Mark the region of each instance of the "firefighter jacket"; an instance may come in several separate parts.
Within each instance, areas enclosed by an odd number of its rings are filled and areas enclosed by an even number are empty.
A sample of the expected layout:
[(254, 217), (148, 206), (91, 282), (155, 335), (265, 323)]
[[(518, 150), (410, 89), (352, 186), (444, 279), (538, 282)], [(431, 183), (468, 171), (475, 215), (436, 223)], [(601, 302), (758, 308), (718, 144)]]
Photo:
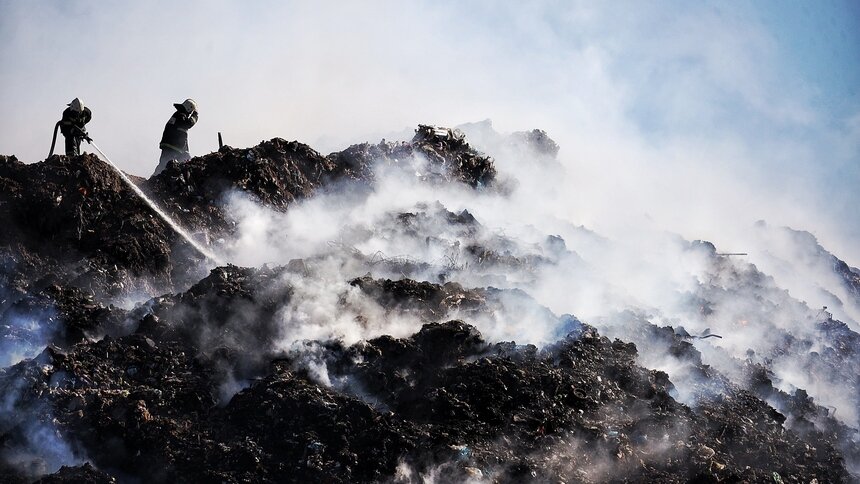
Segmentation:
[(72, 137), (82, 139), (87, 136), (85, 125), (91, 120), (92, 116), (91, 110), (85, 106), (82, 112), (73, 111), (71, 108), (67, 108), (63, 111), (60, 126), (61, 133), (67, 138)]
[(196, 111), (188, 114), (179, 110), (177, 110), (171, 117), (166, 124), (160, 144), (160, 149), (168, 148), (181, 153), (186, 153), (189, 151), (187, 130), (194, 126), (198, 118), (198, 114)]

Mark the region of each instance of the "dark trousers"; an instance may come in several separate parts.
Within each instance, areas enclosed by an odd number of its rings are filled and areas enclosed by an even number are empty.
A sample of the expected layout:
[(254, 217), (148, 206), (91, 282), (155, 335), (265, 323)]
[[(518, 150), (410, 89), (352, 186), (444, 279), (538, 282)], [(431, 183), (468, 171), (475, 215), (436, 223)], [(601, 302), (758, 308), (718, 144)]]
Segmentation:
[(169, 161), (185, 162), (190, 159), (190, 154), (187, 152), (182, 152), (174, 150), (170, 148), (162, 148), (161, 157), (160, 155), (159, 163), (152, 176), (157, 175), (166, 168)]
[(76, 156), (80, 154), (80, 149), (81, 139), (74, 136), (65, 136), (65, 152), (67, 156)]

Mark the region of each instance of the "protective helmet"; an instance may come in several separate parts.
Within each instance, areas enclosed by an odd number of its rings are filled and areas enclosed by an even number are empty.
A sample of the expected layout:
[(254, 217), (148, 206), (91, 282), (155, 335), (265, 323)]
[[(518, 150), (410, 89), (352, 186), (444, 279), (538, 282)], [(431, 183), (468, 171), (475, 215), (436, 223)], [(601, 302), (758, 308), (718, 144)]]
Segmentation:
[(197, 111), (197, 106), (196, 102), (192, 99), (188, 98), (190, 99), (187, 99), (181, 104), (185, 111), (190, 114), (191, 113)]
[(74, 98), (68, 105), (71, 109), (71, 110), (79, 113), (83, 111), (85, 107), (83, 103), (79, 98)]

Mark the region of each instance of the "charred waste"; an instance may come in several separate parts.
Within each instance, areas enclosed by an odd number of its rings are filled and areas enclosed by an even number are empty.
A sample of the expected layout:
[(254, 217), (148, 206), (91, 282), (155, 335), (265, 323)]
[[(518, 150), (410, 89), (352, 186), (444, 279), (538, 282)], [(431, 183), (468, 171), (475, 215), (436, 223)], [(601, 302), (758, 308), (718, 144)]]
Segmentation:
[[(719, 254), (711, 243), (670, 239), (670, 246), (701, 268), (694, 285), (678, 291), (678, 307), (671, 318), (646, 302), (588, 319), (554, 312), (534, 295), (560, 272), (589, 284), (598, 281), (586, 249), (610, 243), (582, 227), (527, 237), (495, 229), (469, 206), (450, 206), (431, 198), (405, 207), (393, 204), (367, 220), (340, 220), (338, 230), (307, 252), (284, 249), (272, 263), (251, 267), (229, 264), (250, 217), (236, 207), (250, 207), (279, 222), (319, 198), (346, 206), (365, 203), (393, 177), (431, 193), (448, 190), (469, 201), (504, 198), (517, 188), (498, 161), (471, 145), (464, 134), (492, 128), (479, 122), (459, 130), (420, 125), (411, 140), (360, 144), (326, 156), (301, 143), (276, 138), (245, 149), (226, 147), (134, 182), (202, 244), (225, 256), (225, 264), (215, 264), (190, 247), (95, 155), (57, 156), (27, 165), (12, 156), (0, 156), (0, 396), (0, 482), (653, 482), (852, 482), (860, 478), (860, 445), (856, 414), (860, 397), (860, 338), (855, 323), (807, 306), (756, 265)], [(546, 133), (537, 129), (506, 136), (485, 132), (486, 147), (554, 172), (559, 147)], [(830, 298), (848, 310), (860, 301), (860, 272), (826, 251), (808, 234), (763, 226), (808, 248), (810, 261), (826, 261), (839, 283)], [(801, 388), (799, 372), (838, 386), (841, 400), (835, 405), (819, 387)], [(762, 342), (738, 342), (726, 330), (746, 331), (753, 325)], [(282, 237), (274, 228), (259, 237)]]

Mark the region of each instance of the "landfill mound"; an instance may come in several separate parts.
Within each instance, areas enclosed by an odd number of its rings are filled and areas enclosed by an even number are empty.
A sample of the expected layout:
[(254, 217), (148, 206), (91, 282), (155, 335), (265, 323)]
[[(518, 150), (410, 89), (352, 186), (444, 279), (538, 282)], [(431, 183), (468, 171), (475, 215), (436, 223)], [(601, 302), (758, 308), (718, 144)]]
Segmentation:
[[(140, 199), (126, 186), (118, 174), (93, 154), (73, 158), (54, 156), (40, 163), (25, 164), (12, 157), (0, 156), (0, 223), (5, 227), (1, 234), (4, 287), (8, 290), (25, 290), (51, 277), (104, 294), (151, 289), (146, 283), (166, 285), (171, 282), (173, 266), (170, 256), (173, 245), (177, 242), (176, 234)], [(188, 266), (177, 257), (178, 266)]]
[(51, 285), (33, 294), (28, 294), (12, 303), (0, 312), (0, 365), (6, 366), (15, 356), (14, 350), (29, 352), (42, 348), (48, 343), (67, 348), (82, 340), (97, 339), (109, 334), (116, 334), (123, 331), (125, 311), (112, 307), (105, 307), (95, 300), (93, 295), (73, 286)]
[(325, 157), (305, 144), (276, 138), (247, 149), (224, 148), (217, 152), (182, 163), (170, 163), (164, 171), (148, 180), (144, 185), (170, 213), (192, 226), (226, 230), (229, 224), (223, 210), (222, 196), (238, 191), (268, 206), (284, 209), (297, 200), (309, 197), (322, 187), (344, 182), (372, 183), (376, 164), (404, 165), (418, 155), (427, 163), (417, 173), (426, 180), (440, 182), (461, 182), (473, 187), (490, 185), (496, 175), (492, 159), (475, 151), (457, 131), (420, 125), (410, 142), (381, 142), (377, 144), (362, 143)]
[[(385, 211), (371, 222), (343, 220), (341, 233), (307, 256), (257, 268), (215, 263), (199, 253), (130, 189), (116, 172), (92, 154), (25, 165), (12, 157), (0, 157), (0, 255), (0, 483), (123, 482), (852, 482), (860, 471), (860, 438), (842, 409), (825, 405), (805, 389), (786, 384), (780, 369), (790, 367), (843, 389), (848, 403), (860, 400), (860, 335), (830, 313), (812, 311), (754, 265), (730, 260), (708, 242), (673, 240), (681, 256), (695, 258), (700, 273), (681, 298), (690, 320), (663, 320), (652, 309), (607, 311), (607, 316), (585, 322), (570, 314), (556, 314), (523, 289), (538, 288), (546, 270), (561, 267), (585, 278), (589, 264), (561, 236), (531, 232), (523, 239), (485, 225), (466, 207), (451, 209), (433, 200)], [(412, 140), (361, 144), (324, 156), (302, 143), (277, 138), (246, 149), (227, 148), (183, 163), (171, 163), (158, 176), (133, 181), (202, 245), (214, 251), (238, 234), (229, 199), (240, 195), (274, 214), (285, 214), (317, 195), (343, 192), (372, 194), (378, 179), (393, 171), (434, 189), (454, 187), (475, 197), (507, 195), (498, 185), (495, 160), (471, 146), (460, 130), (419, 125)], [(485, 122), (467, 127), (516, 156), (528, 156), (552, 170), (560, 147), (541, 129), (500, 136)], [(825, 264), (840, 278), (846, 308), (856, 292), (859, 271), (824, 251), (813, 238), (805, 241), (810, 265)], [(743, 331), (750, 319), (766, 337), (742, 359), (722, 346), (705, 344), (727, 329)], [(540, 345), (511, 341), (498, 335), (535, 333), (545, 340)], [(567, 232), (597, 247), (609, 243), (583, 228)], [(723, 325), (695, 329), (691, 321)], [(800, 317), (795, 327), (779, 324)]]
[[(89, 154), (76, 157), (54, 156), (40, 163), (24, 164), (12, 156), (0, 156), (0, 224), (8, 228), (0, 233), (0, 262), (4, 286), (20, 292), (43, 285), (46, 277), (89, 290), (101, 297), (163, 292), (187, 286), (205, 275), (197, 266), (203, 258), (136, 195), (110, 166)], [(341, 183), (371, 184), (375, 163), (414, 169), (414, 158), (421, 158), (420, 175), (430, 183), (462, 183), (474, 187), (491, 185), (495, 172), (492, 158), (477, 152), (454, 130), (421, 126), (411, 142), (385, 142), (356, 145), (324, 157), (305, 144), (276, 138), (247, 149), (224, 148), (215, 153), (192, 159), (186, 163), (172, 163), (161, 173), (148, 180), (136, 182), (154, 201), (202, 242), (207, 243), (233, 230), (235, 224), (224, 211), (228, 196), (238, 192), (259, 203), (280, 210), (327, 187), (339, 188)]]
[[(153, 307), (128, 336), (81, 342), (65, 349), (52, 345), (38, 356), (1, 371), (0, 389), (15, 412), (0, 419), (0, 443), (26, 457), (30, 446), (45, 445), (34, 434), (46, 433), (63, 442), (110, 477), (162, 482), (193, 481), (294, 481), (365, 482), (400, 478), (404, 481), (431, 473), (447, 483), (481, 476), (500, 482), (561, 479), (567, 482), (602, 482), (633, 475), (649, 481), (684, 482), (697, 479), (760, 482), (778, 473), (798, 482), (838, 482), (848, 479), (839, 450), (822, 433), (795, 434), (782, 427), (786, 417), (750, 393), (725, 382), (723, 391), (693, 409), (674, 400), (667, 374), (638, 367), (636, 345), (601, 337), (593, 327), (569, 320), (568, 335), (547, 348), (486, 341), (477, 329), (461, 321), (426, 324), (408, 338), (380, 337), (349, 346), (322, 340), (320, 357), (338, 386), (325, 386), (302, 364), (301, 353), (264, 351), (273, 333), (271, 309), (290, 300), (290, 289), (276, 280), (283, 269), (219, 268), (187, 292), (152, 300)], [(353, 281), (392, 309), (437, 314), (439, 305), (455, 297), (482, 305), (473, 290), (409, 281), (360, 280)], [(225, 365), (240, 366), (253, 383), (220, 405), (215, 396), (223, 382)], [(241, 301), (258, 301), (261, 309), (238, 323), (233, 317)], [(50, 482), (72, 482), (87, 469), (60, 470)], [(11, 475), (5, 482), (27, 482), (24, 476)], [(217, 334), (217, 341), (199, 338), (210, 331)], [(270, 357), (262, 362), (253, 349)]]

